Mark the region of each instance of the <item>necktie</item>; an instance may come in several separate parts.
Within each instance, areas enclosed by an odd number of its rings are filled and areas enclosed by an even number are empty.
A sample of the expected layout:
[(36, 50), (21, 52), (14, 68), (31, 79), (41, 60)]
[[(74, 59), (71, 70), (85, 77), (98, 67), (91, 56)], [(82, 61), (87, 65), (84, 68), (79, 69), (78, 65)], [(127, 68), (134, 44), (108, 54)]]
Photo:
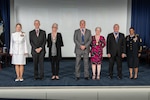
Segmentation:
[(115, 33), (116, 36), (118, 33)]
[(118, 44), (119, 37), (118, 33), (115, 33), (116, 37), (115, 39)]
[(82, 34), (82, 44), (84, 44), (84, 34)]
[(39, 30), (36, 30), (36, 34), (38, 38), (39, 35)]
[(84, 44), (84, 30), (82, 28), (82, 44)]
[(82, 33), (84, 33), (84, 29), (82, 29)]

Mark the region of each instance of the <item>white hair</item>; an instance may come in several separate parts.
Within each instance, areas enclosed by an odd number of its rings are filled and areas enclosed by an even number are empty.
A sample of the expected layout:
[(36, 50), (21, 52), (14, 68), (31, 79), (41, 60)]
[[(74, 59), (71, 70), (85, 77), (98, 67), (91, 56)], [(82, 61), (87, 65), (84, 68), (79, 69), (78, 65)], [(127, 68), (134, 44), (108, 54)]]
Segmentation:
[(53, 23), (52, 26), (53, 27), (57, 27), (58, 29), (58, 24), (57, 23)]
[(99, 29), (101, 33), (102, 30), (101, 27), (96, 27), (95, 30), (95, 32), (98, 28)]

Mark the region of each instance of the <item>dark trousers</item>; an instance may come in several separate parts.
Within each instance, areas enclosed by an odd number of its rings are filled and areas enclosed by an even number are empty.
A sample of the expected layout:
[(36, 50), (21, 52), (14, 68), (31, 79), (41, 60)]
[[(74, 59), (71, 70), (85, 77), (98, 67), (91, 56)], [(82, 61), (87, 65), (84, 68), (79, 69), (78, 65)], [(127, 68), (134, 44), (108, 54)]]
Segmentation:
[[(34, 78), (37, 78), (40, 77), (40, 78), (44, 78), (44, 53), (42, 52), (38, 54), (37, 53), (32, 55), (33, 56), (33, 63), (34, 63)], [(38, 70), (39, 70), (39, 73)], [(40, 67), (38, 68), (38, 67)], [(39, 74), (39, 76), (38, 75)], [(39, 69), (40, 69), (40, 70)]]
[(57, 56), (52, 56), (51, 61), (52, 74), (53, 75), (54, 75), (58, 76), (59, 72), (59, 58), (58, 60)]
[(117, 66), (118, 76), (121, 77), (122, 77), (122, 58), (119, 56), (113, 56), (115, 57), (111, 57), (109, 60), (109, 76), (113, 76), (113, 69), (115, 61), (116, 59)]

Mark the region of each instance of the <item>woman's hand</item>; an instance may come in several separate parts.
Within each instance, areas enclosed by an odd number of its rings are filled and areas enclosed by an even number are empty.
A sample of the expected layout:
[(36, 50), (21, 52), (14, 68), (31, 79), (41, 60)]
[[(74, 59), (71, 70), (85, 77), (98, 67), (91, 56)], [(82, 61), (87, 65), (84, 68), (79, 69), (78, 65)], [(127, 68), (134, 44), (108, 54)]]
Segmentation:
[(141, 55), (141, 53), (139, 53), (138, 56), (139, 58)]
[(24, 53), (25, 57), (26, 56), (30, 55), (28, 53)]
[(108, 58), (112, 57), (111, 56), (110, 52), (108, 55), (107, 53)]

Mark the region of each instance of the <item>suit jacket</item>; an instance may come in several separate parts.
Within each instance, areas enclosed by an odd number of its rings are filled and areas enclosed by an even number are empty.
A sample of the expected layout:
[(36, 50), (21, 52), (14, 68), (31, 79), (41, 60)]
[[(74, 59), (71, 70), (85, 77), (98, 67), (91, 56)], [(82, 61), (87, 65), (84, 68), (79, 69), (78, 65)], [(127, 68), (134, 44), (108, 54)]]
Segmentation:
[(45, 49), (46, 39), (46, 32), (43, 30), (39, 29), (39, 36), (37, 37), (35, 29), (29, 32), (29, 36), (31, 47), (32, 47), (31, 52), (32, 55), (36, 54), (36, 53), (35, 49), (41, 47), (42, 49), (43, 50), (39, 53), (46, 53)]
[[(56, 41), (55, 45), (56, 43), (57, 54), (57, 58), (60, 59), (62, 58), (61, 47), (64, 46), (62, 37), (61, 33), (57, 33)], [(51, 33), (48, 34), (47, 42), (47, 46), (49, 49), (49, 57), (51, 60), (52, 54), (51, 56), (52, 43)]]
[[(74, 36), (75, 50), (74, 52), (77, 54), (81, 54), (82, 50), (81, 51), (80, 47), (82, 44), (82, 37), (81, 39), (82, 34), (80, 30), (81, 29), (77, 29), (76, 31), (75, 29)], [(91, 31), (87, 29), (85, 30), (84, 41), (86, 49), (84, 50), (86, 54), (87, 52), (87, 55), (90, 51), (90, 46), (92, 39), (91, 35)]]
[(10, 54), (23, 54), (28, 53), (28, 51), (27, 46), (25, 33), (19, 32), (14, 32), (16, 33), (12, 33), (10, 43), (10, 52), (9, 50)]
[(108, 33), (107, 40), (107, 54), (109, 54), (110, 52), (111, 56), (117, 56), (115, 55), (121, 56), (122, 53), (126, 53), (125, 37), (123, 33), (119, 33), (119, 37), (118, 44), (116, 41), (114, 35), (114, 33), (110, 33), (109, 35)]

